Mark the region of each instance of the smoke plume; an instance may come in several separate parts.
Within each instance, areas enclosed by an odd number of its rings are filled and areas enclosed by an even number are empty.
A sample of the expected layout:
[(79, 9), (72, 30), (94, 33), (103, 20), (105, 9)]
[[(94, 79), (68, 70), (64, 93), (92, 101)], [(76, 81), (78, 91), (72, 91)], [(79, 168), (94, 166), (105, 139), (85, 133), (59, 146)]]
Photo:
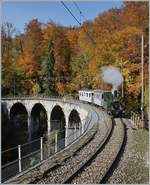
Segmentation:
[(113, 92), (115, 90), (117, 90), (117, 88), (121, 85), (123, 81), (123, 77), (118, 68), (111, 66), (107, 67), (103, 67), (102, 70), (102, 78), (104, 81), (105, 82), (111, 84), (112, 84), (113, 88)]

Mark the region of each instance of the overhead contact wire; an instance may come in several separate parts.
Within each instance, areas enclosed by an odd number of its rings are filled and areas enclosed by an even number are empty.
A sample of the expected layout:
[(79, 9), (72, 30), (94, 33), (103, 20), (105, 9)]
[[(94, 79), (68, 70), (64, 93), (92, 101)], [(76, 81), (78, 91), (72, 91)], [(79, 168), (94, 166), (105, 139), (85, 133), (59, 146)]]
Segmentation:
[[(81, 27), (81, 22), (77, 19), (71, 11), (62, 0), (61, 3), (65, 8), (71, 15), (76, 21)], [(95, 42), (92, 37), (91, 37), (89, 33), (86, 29), (86, 28), (83, 27), (83, 28), (85, 32), (92, 42), (94, 45), (95, 43)], [(75, 7), (78, 7), (79, 12), (80, 10), (80, 9), (76, 3), (77, 6)], [(82, 13), (82, 12), (81, 11), (81, 13)]]

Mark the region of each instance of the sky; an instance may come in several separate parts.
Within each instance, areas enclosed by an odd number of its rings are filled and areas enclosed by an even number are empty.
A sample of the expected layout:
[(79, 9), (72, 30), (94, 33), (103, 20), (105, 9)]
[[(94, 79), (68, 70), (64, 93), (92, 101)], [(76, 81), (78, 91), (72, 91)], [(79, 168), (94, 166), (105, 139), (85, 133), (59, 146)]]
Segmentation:
[[(46, 23), (50, 20), (54, 21), (56, 23), (66, 26), (80, 26), (63, 6), (60, 1), (38, 2), (39, 1), (35, 2), (30, 1), (30, 2), (25, 1), (21, 2), (14, 1), (14, 2), (3, 1), (2, 6), (2, 22), (9, 22), (13, 24), (17, 29), (18, 31), (22, 33), (24, 32), (25, 24), (30, 23), (28, 22), (37, 17), (40, 22)], [(94, 20), (95, 17), (101, 13), (111, 8), (120, 8), (123, 3), (122, 1), (109, 1), (105, 2), (91, 1), (79, 2), (77, 0), (77, 4), (88, 21), (89, 20)], [(83, 22), (84, 20), (80, 15), (79, 11), (73, 3), (74, 2), (68, 2), (64, 1), (67, 6), (72, 12), (75, 16), (80, 22)]]

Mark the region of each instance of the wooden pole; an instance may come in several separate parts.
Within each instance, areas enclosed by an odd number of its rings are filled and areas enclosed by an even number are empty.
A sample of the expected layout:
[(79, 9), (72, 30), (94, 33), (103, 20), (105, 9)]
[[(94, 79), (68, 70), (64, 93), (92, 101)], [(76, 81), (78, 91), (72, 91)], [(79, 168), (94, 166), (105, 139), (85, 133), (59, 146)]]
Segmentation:
[[(122, 83), (121, 89), (122, 87), (122, 97), (124, 97), (124, 80)], [(123, 60), (121, 58), (121, 73), (123, 77)]]
[(141, 119), (143, 123), (144, 121), (144, 114), (143, 110), (144, 106), (144, 58), (143, 60), (144, 56), (144, 39), (142, 34), (141, 43)]

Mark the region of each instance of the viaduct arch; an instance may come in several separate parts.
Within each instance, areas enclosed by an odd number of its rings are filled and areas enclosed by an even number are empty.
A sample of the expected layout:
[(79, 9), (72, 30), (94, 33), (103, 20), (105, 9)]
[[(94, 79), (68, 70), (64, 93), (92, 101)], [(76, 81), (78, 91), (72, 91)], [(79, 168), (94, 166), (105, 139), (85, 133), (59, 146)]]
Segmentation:
[[(83, 132), (85, 121), (88, 115), (88, 112), (89, 111), (77, 104), (71, 103), (67, 101), (67, 102), (60, 100), (55, 100), (40, 98), (41, 99), (23, 98), (11, 98), (5, 99), (3, 97), (2, 102), (2, 106), (4, 103), (7, 110), (9, 118), (17, 117), (15, 116), (19, 113), (24, 114), (25, 118), (26, 117), (29, 140), (34, 139), (34, 136), (35, 138), (37, 133), (39, 137), (46, 133), (59, 129), (60, 130), (64, 130), (64, 136), (67, 137), (71, 132), (72, 128), (79, 129), (79, 125), (81, 125), (81, 132)], [(41, 123), (41, 116), (45, 118), (44, 119), (43, 123)], [(68, 141), (65, 141), (65, 145), (67, 145)]]

